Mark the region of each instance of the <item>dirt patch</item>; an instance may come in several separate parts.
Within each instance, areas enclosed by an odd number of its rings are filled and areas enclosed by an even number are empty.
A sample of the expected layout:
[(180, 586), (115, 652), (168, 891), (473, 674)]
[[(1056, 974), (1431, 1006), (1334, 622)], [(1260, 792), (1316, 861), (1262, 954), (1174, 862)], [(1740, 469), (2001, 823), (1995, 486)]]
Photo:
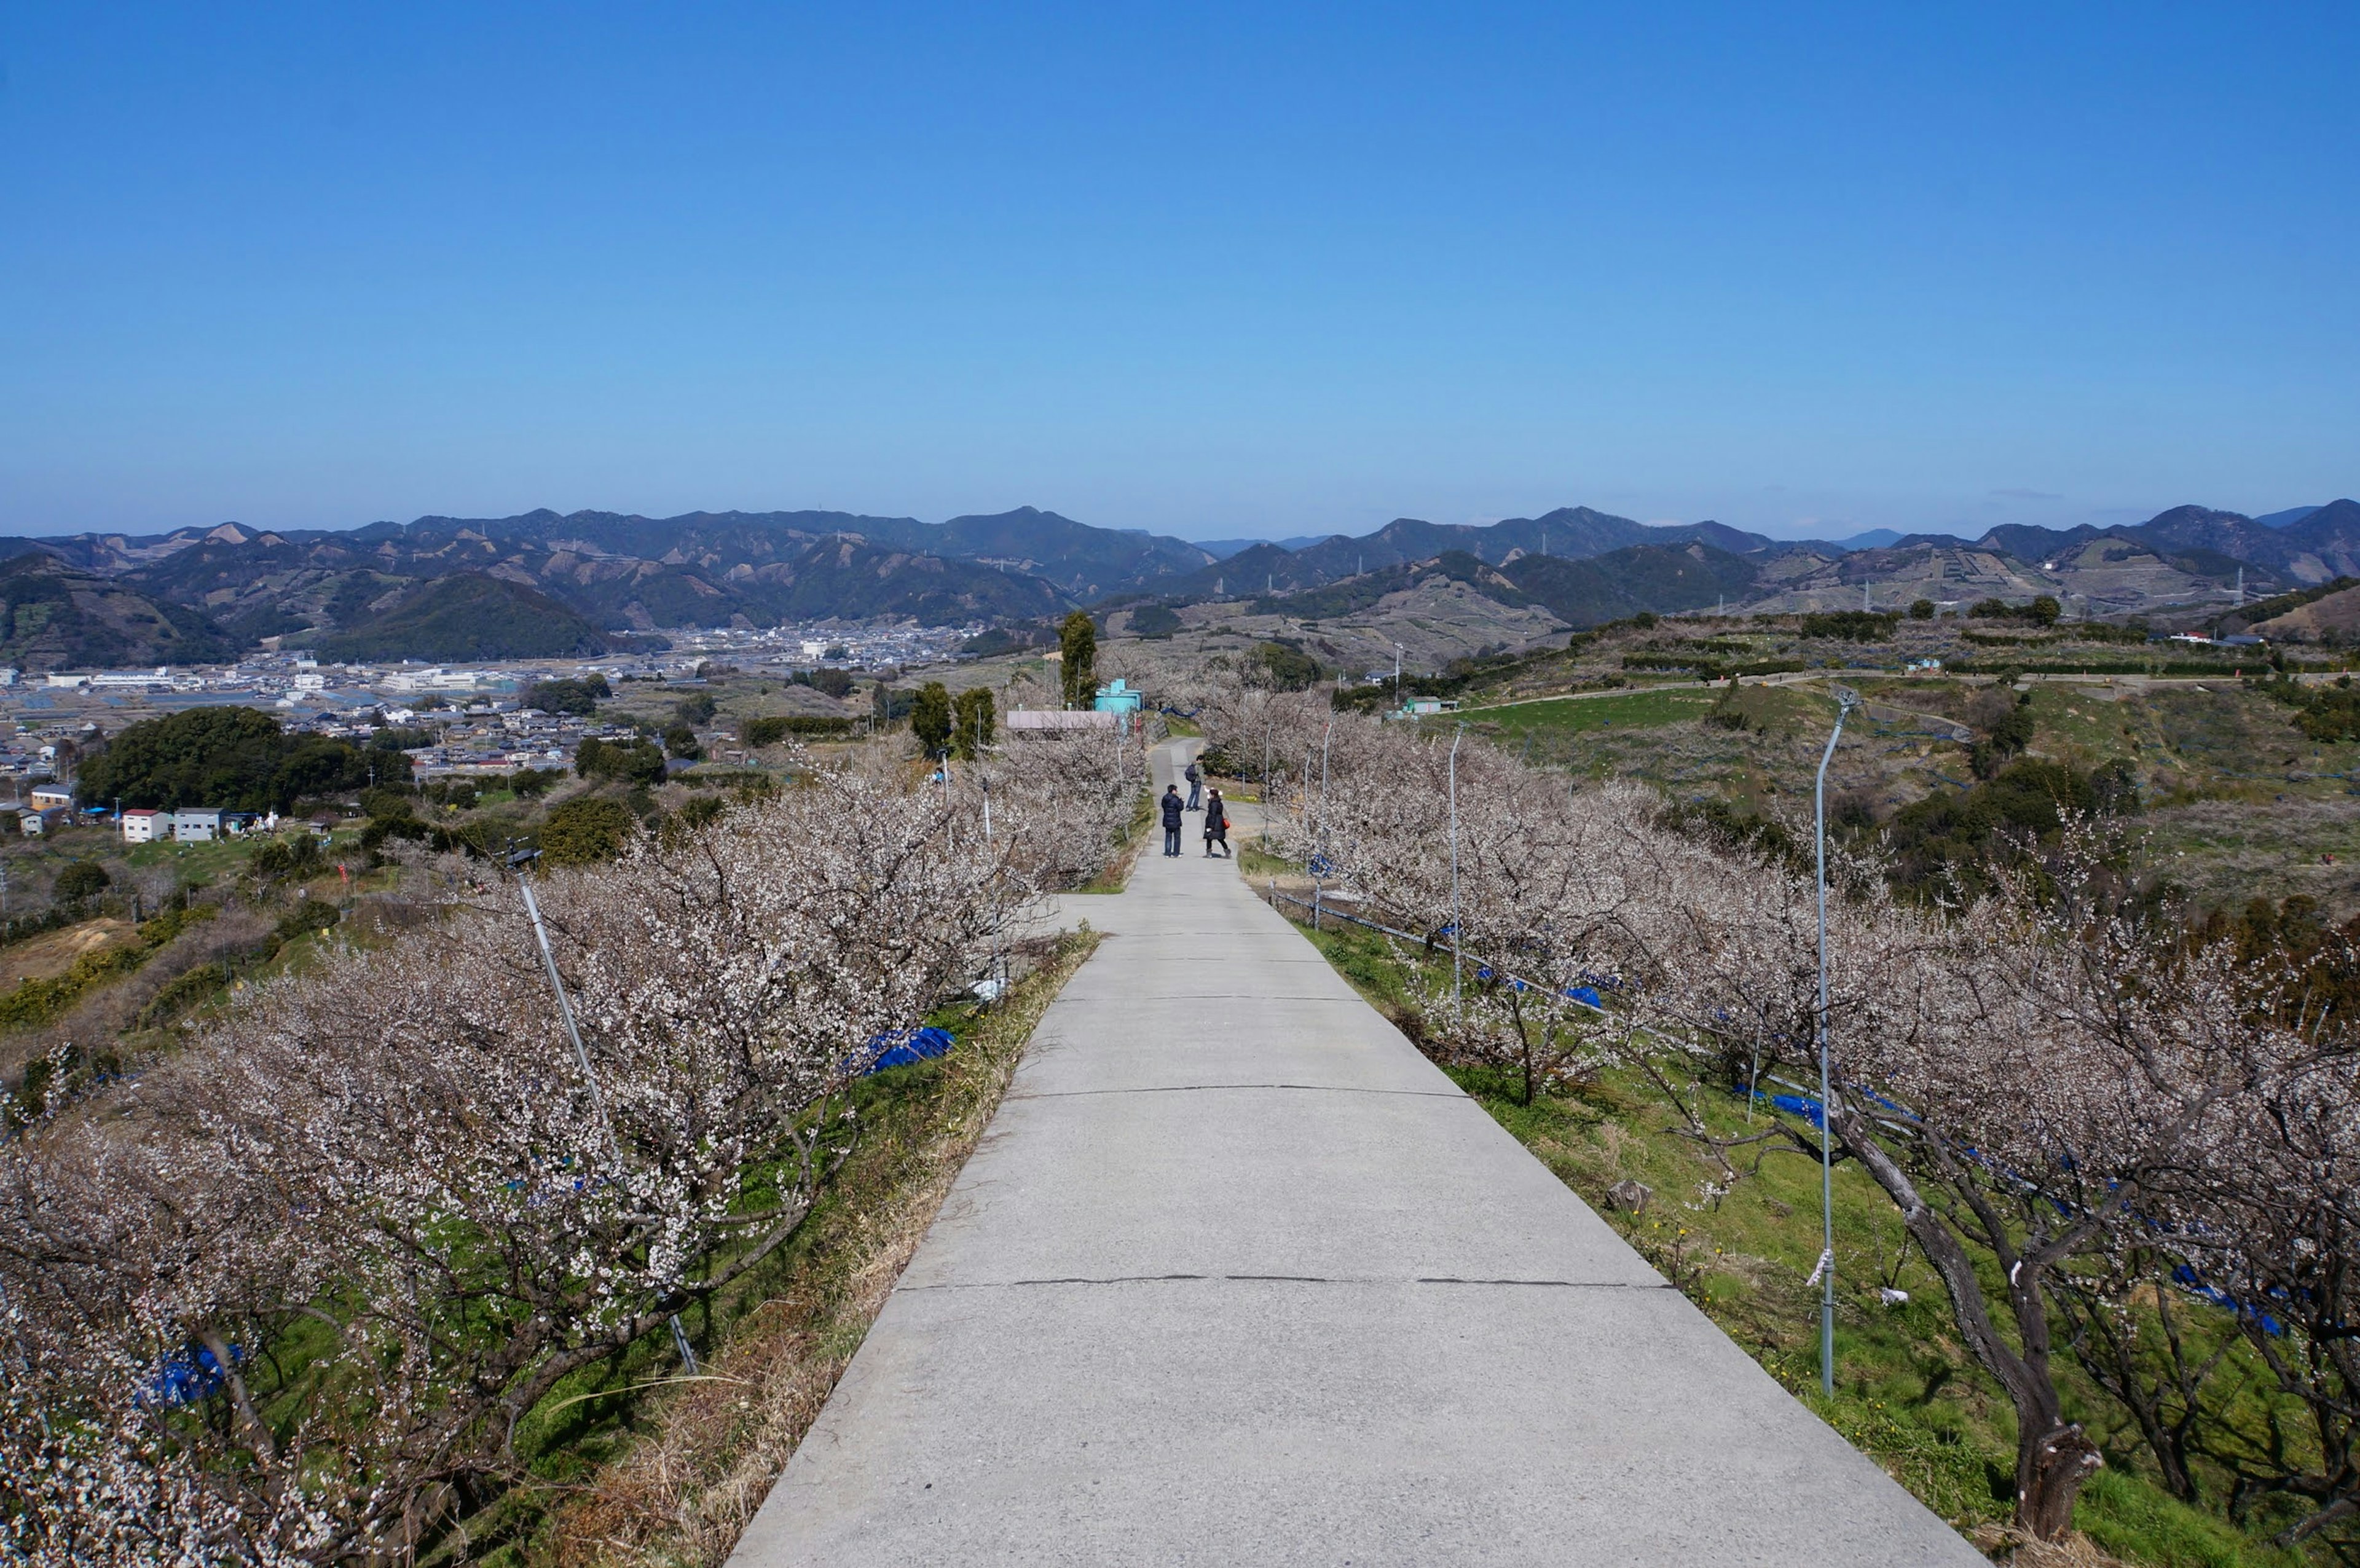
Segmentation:
[(136, 940), (136, 930), (129, 920), (114, 917), (104, 917), (54, 931), (47, 932), (0, 951), (0, 992), (11, 989), (27, 979), (48, 979), (66, 972), (80, 957), (127, 944)]

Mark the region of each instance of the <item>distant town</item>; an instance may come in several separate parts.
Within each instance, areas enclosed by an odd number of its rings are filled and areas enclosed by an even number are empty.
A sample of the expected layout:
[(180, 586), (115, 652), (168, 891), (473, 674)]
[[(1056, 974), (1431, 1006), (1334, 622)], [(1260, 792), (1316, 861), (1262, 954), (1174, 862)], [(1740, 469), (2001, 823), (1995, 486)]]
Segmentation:
[[(716, 665), (748, 674), (835, 670), (880, 677), (954, 660), (982, 627), (923, 626), (906, 622), (849, 624), (834, 621), (762, 628), (720, 627), (670, 632), (671, 648), (661, 653), (454, 664), (325, 662), (297, 646), (271, 647), (232, 664), (58, 671), (33, 675), (0, 666), (0, 764), (9, 794), (0, 805), (28, 835), (45, 833), (76, 811), (70, 779), (82, 748), (134, 723), (202, 706), (245, 706), (272, 712), (288, 731), (366, 741), (386, 728), (430, 730), (435, 744), (405, 749), (416, 779), (568, 767), (582, 740), (623, 733), (597, 718), (541, 711), (527, 702), (535, 682), (597, 674), (611, 681), (697, 684)], [(237, 812), (123, 812), (126, 835), (202, 840), (279, 824)], [(90, 801), (81, 811), (87, 820), (114, 818), (111, 803)]]

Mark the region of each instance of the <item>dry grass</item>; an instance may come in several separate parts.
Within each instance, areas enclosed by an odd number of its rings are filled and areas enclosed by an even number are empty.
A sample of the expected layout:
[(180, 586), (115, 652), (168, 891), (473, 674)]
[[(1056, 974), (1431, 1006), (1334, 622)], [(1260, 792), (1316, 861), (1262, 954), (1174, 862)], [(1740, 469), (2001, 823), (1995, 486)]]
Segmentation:
[(2020, 1568), (2135, 1568), (2122, 1559), (2105, 1553), (2078, 1531), (2055, 1543), (2038, 1541), (2010, 1527), (1986, 1524), (1970, 1537), (1973, 1544), (1996, 1562)]
[(62, 974), (82, 957), (111, 947), (127, 945), (137, 939), (133, 922), (118, 917), (102, 917), (30, 938), (0, 951), (0, 991), (9, 990), (27, 979), (50, 978)]
[(842, 1374), (985, 1129), (1038, 1018), (1098, 940), (1068, 937), (945, 1059), (943, 1072), (908, 1121), (884, 1137), (838, 1179), (843, 1201), (813, 1216), (818, 1232), (800, 1252), (786, 1283), (736, 1323), (725, 1351), (708, 1366), (709, 1380), (680, 1385), (653, 1413), (650, 1433), (595, 1477), (581, 1500), (559, 1514), (546, 1556), (565, 1568), (601, 1568), (609, 1564), (716, 1565), (727, 1557)]

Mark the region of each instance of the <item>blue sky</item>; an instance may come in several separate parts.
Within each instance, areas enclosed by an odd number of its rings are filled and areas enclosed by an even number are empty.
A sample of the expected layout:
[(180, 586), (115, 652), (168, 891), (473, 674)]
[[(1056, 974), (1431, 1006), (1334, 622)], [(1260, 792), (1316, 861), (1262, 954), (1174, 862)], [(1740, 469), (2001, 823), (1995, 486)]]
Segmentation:
[(1399, 514), (1464, 522), (1583, 503), (1652, 520), (1709, 517), (1782, 534), (2136, 519), (2183, 500), (2259, 512), (2360, 491), (2360, 119), (2351, 106), (2360, 7), (1568, 5), (54, 5), (0, 0), (0, 531), (157, 530), (194, 522), (333, 527), (428, 513), (824, 506), (934, 517), (1032, 503), (1092, 522), (1204, 537), (1367, 530)]

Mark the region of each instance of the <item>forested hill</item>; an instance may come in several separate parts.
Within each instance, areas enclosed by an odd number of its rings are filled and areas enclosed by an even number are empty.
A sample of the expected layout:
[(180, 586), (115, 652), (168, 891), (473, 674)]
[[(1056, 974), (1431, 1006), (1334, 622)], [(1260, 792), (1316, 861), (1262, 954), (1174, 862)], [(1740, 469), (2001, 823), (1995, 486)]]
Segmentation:
[(0, 662), (31, 670), (113, 666), (205, 662), (235, 657), (235, 644), (203, 611), (139, 593), (134, 586), (73, 569), (46, 552), (29, 551), (0, 563)]
[(932, 522), (831, 511), (695, 512), (671, 517), (542, 510), (493, 519), (432, 517), (348, 530), (255, 530), (233, 524), (149, 537), (98, 533), (24, 542), (55, 565), (14, 592), (61, 608), (17, 619), (3, 656), (30, 667), (230, 656), (269, 636), (297, 636), (355, 657), (497, 658), (597, 650), (617, 632), (722, 624), (904, 616), (934, 625), (1037, 620), (1085, 604), (1146, 595), (1169, 602), (1273, 597), (1352, 583), (1346, 598), (1381, 597), (1404, 572), (1461, 557), (1499, 576), (1484, 592), (1546, 606), (1577, 624), (1640, 608), (1820, 608), (1893, 597), (2060, 594), (2100, 615), (2221, 604), (2243, 584), (2261, 595), (2360, 573), (2360, 503), (2346, 499), (2259, 518), (2199, 506), (2177, 506), (2139, 526), (2103, 530), (1996, 528), (1973, 543), (1939, 534), (1832, 542), (1777, 540), (1713, 522), (1659, 527), (1580, 506), (1478, 526), (1400, 517), (1371, 532), (1209, 550), (1167, 536), (1093, 527), (1033, 506)]

